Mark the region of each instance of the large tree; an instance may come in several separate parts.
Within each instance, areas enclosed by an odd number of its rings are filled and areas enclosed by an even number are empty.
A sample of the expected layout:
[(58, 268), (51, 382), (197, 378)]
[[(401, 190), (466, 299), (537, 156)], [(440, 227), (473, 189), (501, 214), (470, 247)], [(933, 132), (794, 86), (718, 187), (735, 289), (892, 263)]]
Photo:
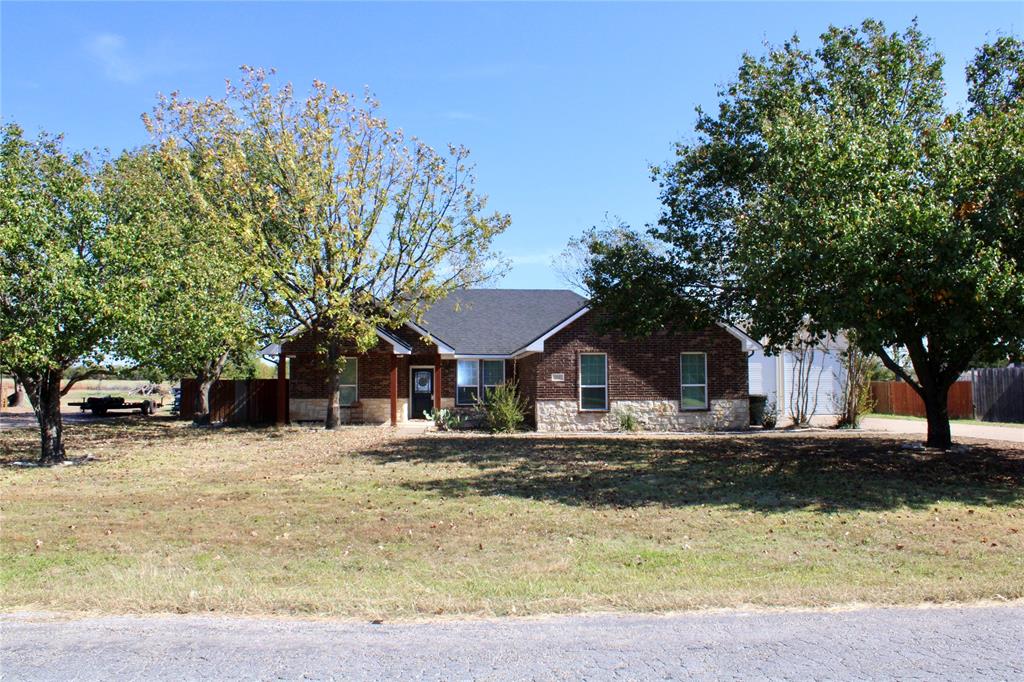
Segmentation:
[[(101, 214), (95, 175), (86, 156), (64, 152), (60, 138), (43, 135), (35, 141), (26, 140), (17, 124), (4, 126), (0, 148), (0, 365), (24, 385), (38, 421), (41, 439), (40, 461), (49, 465), (65, 460), (60, 400), (76, 381), (87, 377), (100, 366), (104, 351), (129, 307), (123, 293), (129, 290), (117, 269), (107, 267), (113, 246)], [(87, 368), (65, 382), (65, 373), (76, 364)]]
[[(378, 113), (378, 103), (371, 97), (358, 98), (315, 81), (308, 97), (298, 100), (289, 84), (275, 89), (263, 70), (245, 69), (241, 84), (229, 84), (225, 99), (197, 101), (174, 96), (161, 101), (147, 121), (161, 149), (205, 149), (215, 159), (221, 186), (244, 198), (254, 218), (252, 228), (271, 277), (264, 291), (267, 304), (289, 326), (315, 332), (322, 340), (321, 350), (329, 372), (329, 396), (325, 422), (328, 429), (338, 425), (338, 388), (346, 348), (369, 349), (377, 342), (377, 327), (394, 328), (420, 316), (426, 307), (456, 288), (487, 280), (496, 261), (491, 248), (493, 238), (508, 226), (508, 216), (485, 213), (485, 198), (476, 192), (465, 148), (451, 147), (444, 154), (390, 126)], [(215, 192), (208, 199), (215, 204), (223, 200)]]
[[(982, 48), (968, 70), (971, 106), (962, 113), (944, 109), (943, 61), (914, 24), (901, 34), (889, 33), (881, 23), (868, 20), (858, 27), (828, 29), (815, 52), (804, 51), (796, 38), (758, 58), (745, 55), (736, 79), (722, 89), (716, 113), (698, 112), (695, 140), (677, 145), (675, 162), (654, 170), (662, 190), (663, 214), (651, 233), (662, 248), (647, 249), (638, 238), (609, 244), (593, 238), (589, 284), (596, 302), (605, 304), (623, 326), (643, 331), (668, 321), (701, 322), (720, 315), (748, 323), (775, 348), (787, 346), (801, 328), (817, 337), (848, 330), (921, 396), (928, 414), (928, 446), (947, 448), (951, 442), (946, 406), (948, 390), (977, 354), (1018, 352), (1024, 342), (1024, 112), (1020, 96), (1021, 52), (1019, 41), (1008, 38)], [(915, 372), (909, 373), (888, 352), (893, 347), (906, 348)]]
[(104, 210), (119, 241), (118, 253), (146, 278), (145, 296), (136, 309), (135, 334), (118, 336), (115, 346), (118, 354), (173, 377), (196, 377), (198, 385), (194, 415), (196, 423), (209, 422), (209, 391), (230, 360), (247, 361), (259, 343), (264, 320), (259, 292), (262, 266), (247, 229), (247, 215), (229, 195), (215, 205), (205, 200), (216, 180), (201, 149), (157, 150), (146, 148), (125, 153), (105, 169), (102, 195)]

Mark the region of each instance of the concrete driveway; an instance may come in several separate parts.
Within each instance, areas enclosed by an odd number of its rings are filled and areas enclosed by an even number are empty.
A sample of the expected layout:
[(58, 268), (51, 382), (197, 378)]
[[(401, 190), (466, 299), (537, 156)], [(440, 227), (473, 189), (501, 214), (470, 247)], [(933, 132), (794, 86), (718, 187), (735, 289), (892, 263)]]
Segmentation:
[(628, 680), (700, 679), (875, 680), (1024, 680), (1024, 604), (1013, 606), (789, 612), (723, 612), (666, 616), (612, 615), (375, 625), (363, 623), (189, 616), (108, 617), (67, 620), (43, 614), (8, 615), (0, 619), (0, 670), (5, 680), (192, 680), (205, 679)]
[[(967, 424), (951, 422), (951, 433), (954, 439), (963, 438), (969, 438), (1024, 443), (1024, 424), (1018, 426), (1001, 426), (977, 424)], [(876, 417), (864, 417), (861, 422), (861, 428), (865, 430), (915, 435), (919, 434), (923, 436), (927, 434), (927, 423), (922, 420)]]

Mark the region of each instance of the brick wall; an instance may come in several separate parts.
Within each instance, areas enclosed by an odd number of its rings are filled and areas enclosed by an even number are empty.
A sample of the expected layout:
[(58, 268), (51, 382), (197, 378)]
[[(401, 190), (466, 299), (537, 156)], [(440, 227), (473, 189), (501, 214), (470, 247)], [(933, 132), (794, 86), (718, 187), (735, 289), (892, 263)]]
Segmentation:
[(511, 362), (510, 375), (517, 381), (519, 392), (525, 399), (526, 425), (531, 428), (536, 426), (535, 410), (537, 381), (537, 367), (541, 357), (539, 354), (531, 354)]
[[(746, 399), (748, 392), (748, 359), (739, 340), (717, 325), (703, 330), (670, 334), (663, 331), (643, 339), (630, 339), (618, 333), (599, 335), (592, 328), (593, 313), (589, 313), (545, 341), (545, 353), (536, 357), (536, 385), (533, 397), (537, 400), (577, 400), (578, 357), (581, 352), (606, 352), (608, 359), (609, 400), (678, 400), (680, 392), (680, 352), (703, 352), (707, 354), (707, 373), (709, 400), (724, 399)], [(552, 382), (550, 376), (555, 373), (564, 373), (564, 382)]]
[[(327, 375), (323, 359), (318, 350), (321, 340), (318, 334), (308, 332), (289, 339), (282, 344), (283, 352), (290, 355), (291, 370), (289, 385), (291, 399), (327, 399)], [(359, 358), (358, 381), (358, 394), (360, 399), (390, 399), (390, 365), (392, 353), (392, 345), (380, 339), (376, 346), (367, 353), (359, 354), (352, 345), (344, 354)], [(404, 329), (395, 334), (413, 346), (413, 354), (397, 356), (398, 368), (398, 399), (409, 398), (410, 367), (415, 366), (433, 366), (435, 361), (435, 347), (425, 342), (412, 330)], [(442, 364), (442, 398), (455, 398), (455, 360), (444, 360)]]
[[(290, 378), (289, 382), (290, 396), (296, 399), (326, 399), (328, 395), (327, 374), (323, 358), (317, 351), (319, 339), (313, 333), (307, 333), (288, 340), (283, 345), (283, 352), (295, 355), (290, 358)], [(379, 398), (386, 399), (390, 397), (390, 370), (391, 346), (381, 340), (370, 352), (359, 354), (353, 345), (342, 353), (358, 358), (358, 394), (361, 399)], [(400, 364), (399, 373), (399, 395), (402, 395), (403, 377)], [(408, 387), (408, 369), (403, 382)]]

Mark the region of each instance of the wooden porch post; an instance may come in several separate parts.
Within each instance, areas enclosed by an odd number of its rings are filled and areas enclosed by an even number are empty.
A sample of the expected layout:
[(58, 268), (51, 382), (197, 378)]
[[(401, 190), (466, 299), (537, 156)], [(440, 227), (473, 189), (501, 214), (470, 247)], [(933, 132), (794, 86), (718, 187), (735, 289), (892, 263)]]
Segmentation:
[(435, 412), (440, 409), (441, 405), (441, 358), (439, 353), (435, 353), (434, 374), (434, 408)]
[(276, 421), (277, 425), (284, 425), (288, 423), (287, 374), (287, 357), (283, 353), (278, 355), (278, 374), (276, 387), (277, 397)]
[(392, 426), (396, 426), (398, 421), (397, 404), (398, 380), (398, 356), (392, 353), (390, 357), (390, 418)]

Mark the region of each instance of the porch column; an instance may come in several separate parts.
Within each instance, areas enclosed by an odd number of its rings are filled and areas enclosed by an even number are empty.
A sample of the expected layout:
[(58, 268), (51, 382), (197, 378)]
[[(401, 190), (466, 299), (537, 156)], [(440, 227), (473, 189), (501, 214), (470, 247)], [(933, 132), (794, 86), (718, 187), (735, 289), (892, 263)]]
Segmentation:
[(278, 372), (276, 390), (277, 405), (276, 414), (276, 421), (277, 425), (284, 425), (288, 423), (288, 413), (287, 368), (286, 366), (287, 358), (283, 353), (278, 355)]
[(439, 353), (435, 353), (434, 374), (434, 410), (436, 411), (440, 409), (441, 405), (441, 358)]
[(390, 356), (390, 418), (392, 426), (396, 426), (398, 418), (397, 398), (398, 388), (398, 358), (393, 352)]

